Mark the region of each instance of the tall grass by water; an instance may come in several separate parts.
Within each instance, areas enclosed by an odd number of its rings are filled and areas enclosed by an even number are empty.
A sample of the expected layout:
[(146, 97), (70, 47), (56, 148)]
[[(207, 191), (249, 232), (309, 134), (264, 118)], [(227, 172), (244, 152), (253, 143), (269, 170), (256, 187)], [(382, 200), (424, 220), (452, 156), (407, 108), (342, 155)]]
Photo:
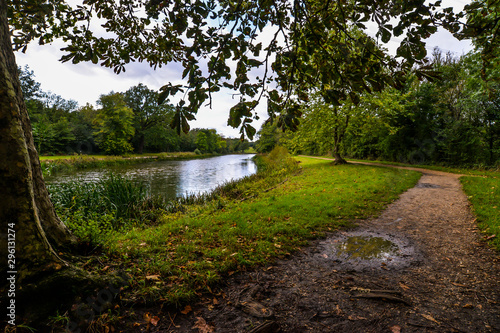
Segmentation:
[[(242, 200), (246, 197), (254, 195), (263, 187), (271, 187), (278, 183), (286, 173), (298, 169), (297, 163), (291, 158), (285, 159), (277, 155), (276, 156), (256, 158), (261, 167), (260, 173), (237, 180), (227, 181), (209, 192), (189, 194), (170, 200), (158, 195), (151, 195), (148, 186), (125, 177), (111, 173), (95, 182), (85, 182), (78, 180), (48, 186), (52, 200), (60, 217), (77, 237), (83, 242), (96, 247), (103, 245), (107, 240), (109, 235), (118, 231), (122, 232), (134, 228), (142, 228), (158, 224), (160, 217), (166, 214), (179, 214), (184, 213), (193, 207), (203, 207), (215, 201), (215, 206), (222, 210), (228, 200)], [(262, 165), (271, 164), (263, 169)], [(280, 158), (281, 162), (273, 161)]]

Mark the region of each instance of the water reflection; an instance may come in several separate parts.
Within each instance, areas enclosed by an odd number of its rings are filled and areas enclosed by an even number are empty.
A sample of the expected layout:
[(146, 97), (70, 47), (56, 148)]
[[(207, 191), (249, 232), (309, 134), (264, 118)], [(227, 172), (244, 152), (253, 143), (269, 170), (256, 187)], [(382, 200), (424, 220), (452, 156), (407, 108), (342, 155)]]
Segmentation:
[(338, 255), (344, 255), (350, 258), (367, 260), (372, 259), (385, 259), (395, 254), (398, 250), (398, 246), (392, 242), (383, 238), (379, 237), (356, 236), (352, 236), (337, 245), (337, 251)]
[(148, 184), (152, 194), (160, 194), (170, 199), (186, 194), (206, 192), (227, 181), (239, 179), (255, 173), (257, 168), (252, 160), (253, 154), (245, 154), (243, 155), (228, 155), (204, 159), (177, 161), (159, 161), (123, 166), (115, 166), (104, 169), (78, 171), (80, 172), (59, 173), (55, 176), (45, 178), (48, 184), (54, 184), (77, 180), (84, 182), (96, 181), (111, 172)]

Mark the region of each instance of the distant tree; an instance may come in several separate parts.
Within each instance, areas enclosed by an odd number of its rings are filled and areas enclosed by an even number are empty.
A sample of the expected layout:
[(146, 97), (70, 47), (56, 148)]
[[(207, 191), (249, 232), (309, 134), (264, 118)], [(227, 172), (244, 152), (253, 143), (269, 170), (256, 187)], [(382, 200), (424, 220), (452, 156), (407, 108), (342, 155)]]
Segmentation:
[(196, 145), (197, 149), (203, 153), (205, 153), (208, 151), (209, 147), (207, 139), (207, 135), (203, 131), (199, 131), (197, 134), (196, 141)]
[(270, 152), (279, 142), (281, 135), (281, 130), (279, 130), (275, 121), (271, 122), (267, 122), (262, 125), (261, 129), (257, 132), (258, 138), (256, 145), (256, 150), (261, 153)]
[(130, 142), (135, 132), (133, 125), (134, 115), (133, 110), (126, 105), (123, 94), (113, 92), (107, 95), (101, 95), (97, 103), (102, 107), (96, 111), (95, 123), (97, 130), (95, 134), (97, 139), (96, 140), (100, 148), (108, 154), (119, 155), (125, 154), (131, 152), (133, 148)]
[(135, 136), (137, 139), (137, 153), (142, 154), (144, 149), (146, 134), (147, 131), (158, 125), (168, 127), (172, 119), (174, 111), (173, 107), (170, 105), (158, 103), (159, 97), (159, 93), (150, 89), (141, 83), (140, 84), (129, 89), (124, 94), (124, 99), (126, 103), (134, 112), (134, 120)]
[(34, 72), (26, 64), (24, 68), (18, 67), (20, 83), (21, 83), (21, 87), (23, 94), (25, 100), (29, 100), (41, 97), (42, 95), (41, 88), (41, 84), (35, 80), (35, 76)]

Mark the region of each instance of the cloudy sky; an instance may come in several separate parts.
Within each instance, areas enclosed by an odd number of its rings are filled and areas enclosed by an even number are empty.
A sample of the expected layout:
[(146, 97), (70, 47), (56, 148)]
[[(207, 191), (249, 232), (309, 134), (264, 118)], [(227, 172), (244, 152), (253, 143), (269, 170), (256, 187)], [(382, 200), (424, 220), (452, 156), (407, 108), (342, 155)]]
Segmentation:
[[(126, 68), (126, 72), (116, 75), (112, 70), (89, 63), (72, 64), (68, 63), (62, 63), (58, 61), (63, 54), (60, 50), (63, 44), (56, 42), (50, 45), (40, 46), (34, 44), (30, 46), (25, 54), (19, 52), (15, 55), (19, 66), (28, 65), (34, 71), (36, 80), (41, 83), (41, 88), (45, 91), (50, 91), (66, 99), (71, 99), (77, 101), (82, 106), (89, 103), (94, 105), (101, 94), (106, 94), (111, 91), (122, 92), (137, 84), (142, 83), (153, 89), (157, 89), (171, 81), (177, 81), (181, 76), (181, 68), (165, 67), (154, 70), (144, 63), (137, 63), (129, 64)], [(239, 137), (238, 130), (227, 126), (227, 119), (230, 107), (236, 103), (230, 93), (223, 91), (214, 96), (212, 109), (206, 108), (199, 111), (196, 121), (191, 122), (191, 127), (213, 128), (227, 137)], [(437, 46), (445, 52), (450, 51), (460, 55), (471, 50), (470, 42), (458, 41), (446, 31), (440, 31), (427, 41), (427, 46), (430, 51)], [(465, 4), (471, 2), (464, 0), (444, 0), (443, 6), (453, 6), (457, 10), (461, 10)], [(261, 117), (260, 121), (254, 123), (258, 129), (266, 117), (265, 102), (261, 102), (259, 113)], [(395, 39), (388, 49), (393, 49), (399, 40)]]

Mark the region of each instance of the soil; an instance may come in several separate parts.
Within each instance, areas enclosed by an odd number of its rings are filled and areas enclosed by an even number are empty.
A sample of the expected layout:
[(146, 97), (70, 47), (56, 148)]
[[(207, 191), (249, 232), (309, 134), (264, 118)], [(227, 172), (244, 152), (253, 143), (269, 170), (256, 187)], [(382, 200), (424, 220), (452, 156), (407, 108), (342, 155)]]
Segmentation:
[[(377, 218), (359, 222), (355, 229), (331, 234), (325, 239), (315, 241), (298, 253), (271, 265), (231, 276), (220, 289), (180, 312), (157, 308), (135, 309), (135, 315), (116, 330), (130, 332), (246, 332), (259, 333), (284, 332), (500, 332), (500, 257), (498, 252), (489, 248), (478, 230), (466, 196), (462, 191), (458, 175), (430, 170), (414, 169), (423, 173), (418, 185), (404, 193)], [(160, 320), (149, 325), (144, 324), (145, 312)], [(358, 244), (375, 239), (376, 243), (369, 243), (369, 250), (357, 249)], [(367, 255), (359, 254), (366, 250)]]

